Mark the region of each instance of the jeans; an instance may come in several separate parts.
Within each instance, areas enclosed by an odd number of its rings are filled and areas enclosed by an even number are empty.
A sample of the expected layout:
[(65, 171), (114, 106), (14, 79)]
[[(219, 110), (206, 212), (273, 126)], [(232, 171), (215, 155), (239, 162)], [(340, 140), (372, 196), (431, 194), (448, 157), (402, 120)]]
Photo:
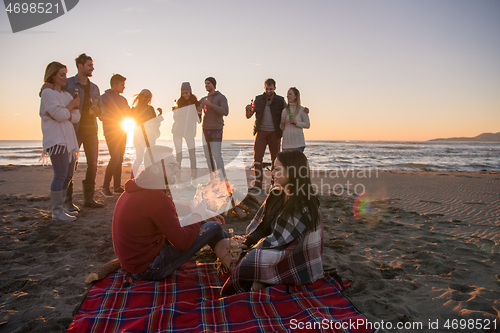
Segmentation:
[(110, 156), (110, 160), (106, 169), (103, 184), (103, 188), (109, 188), (111, 181), (112, 177), (114, 181), (114, 190), (118, 189), (121, 185), (121, 179), (123, 158), (126, 146), (126, 133), (122, 132), (115, 132), (117, 133), (106, 134), (105, 137), (109, 152)]
[[(145, 138), (143, 132), (139, 128), (139, 131), (135, 130), (134, 133), (133, 142), (135, 153), (135, 157), (132, 169), (132, 173), (131, 175), (133, 179), (138, 176), (141, 165), (144, 159), (144, 156), (146, 152), (147, 147)], [(160, 133), (159, 129), (153, 128), (148, 126), (146, 130), (149, 147), (156, 145), (156, 139), (159, 137)]]
[(52, 165), (54, 171), (54, 175), (50, 190), (53, 191), (59, 191), (67, 189), (69, 183), (73, 177), (75, 166), (76, 158), (71, 158), (67, 151), (67, 150), (64, 146), (64, 149), (60, 149), (63, 151), (58, 151), (58, 153), (53, 153), (50, 157)]
[(222, 129), (208, 130), (203, 129), (203, 145), (205, 157), (206, 158), (209, 171), (213, 172), (218, 169), (221, 171), (224, 178), (226, 175), (223, 162), (221, 149), (222, 145), (222, 139), (223, 131)]
[[(97, 132), (92, 130), (88, 130), (86, 131), (81, 128), (77, 131), (77, 136), (79, 147), (83, 144), (84, 149), (86, 157), (87, 167), (86, 176), (82, 183), (89, 184), (95, 184), (96, 175), (97, 173), (98, 151), (98, 141)], [(78, 164), (76, 163), (76, 169)]]
[(274, 131), (265, 131), (259, 130), (256, 136), (254, 146), (254, 172), (255, 180), (254, 185), (262, 189), (263, 173), (263, 164), (262, 166), (263, 158), (265, 153), (266, 147), (268, 144), (271, 157), (271, 168), (274, 168), (274, 163), (277, 154), (280, 150), (280, 137), (279, 139)]
[(294, 149), (299, 151), (303, 153), (305, 149), (305, 146), (301, 146), (303, 147), (294, 148)]
[(159, 281), (164, 279), (170, 275), (181, 266), (194, 256), (201, 248), (207, 244), (213, 249), (218, 241), (224, 239), (225, 235), (220, 224), (219, 223), (210, 221), (202, 224), (199, 234), (189, 249), (185, 251), (181, 251), (171, 244), (166, 240), (158, 255), (154, 258), (149, 266), (144, 272), (137, 274), (131, 274), (134, 279), (138, 280)]
[[(194, 137), (185, 137), (186, 142), (189, 154), (190, 162), (190, 168), (195, 170), (197, 166), (196, 161), (195, 145), (195, 141)], [(182, 156), (182, 141), (183, 137), (180, 137), (174, 136), (173, 139), (175, 147), (176, 153), (176, 159), (179, 164), (179, 169), (181, 168)]]

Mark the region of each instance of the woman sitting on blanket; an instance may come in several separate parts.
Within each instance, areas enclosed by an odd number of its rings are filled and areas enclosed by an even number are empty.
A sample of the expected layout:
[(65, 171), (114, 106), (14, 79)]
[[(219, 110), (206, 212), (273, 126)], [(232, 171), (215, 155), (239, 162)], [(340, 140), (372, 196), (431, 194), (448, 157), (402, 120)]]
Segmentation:
[[(112, 224), (112, 235), (114, 249), (123, 269), (130, 273), (132, 277), (138, 280), (150, 280), (157, 281), (165, 278), (190, 259), (200, 249), (208, 243), (224, 266), (231, 271), (235, 267), (229, 254), (230, 240), (226, 239), (221, 226), (225, 222), (221, 216), (207, 210), (205, 201), (193, 208), (185, 204), (175, 203), (166, 193), (168, 189), (168, 179), (174, 175), (178, 169), (176, 160), (169, 147), (153, 146), (146, 150), (144, 160), (146, 169), (139, 174), (136, 179), (130, 179), (125, 185), (125, 191), (118, 200), (115, 207)], [(176, 213), (187, 216), (180, 221)]]
[(247, 235), (242, 245), (243, 250), (249, 249), (247, 253), (239, 262), (221, 291), (222, 296), (226, 296), (247, 291), (260, 289), (272, 284), (289, 284), (293, 285), (310, 284), (323, 276), (322, 256), (324, 236), (318, 197), (312, 195), (312, 189), (307, 158), (303, 153), (297, 150), (286, 150), (277, 154), (272, 174), (277, 186), (270, 193), (252, 221), (247, 228)]

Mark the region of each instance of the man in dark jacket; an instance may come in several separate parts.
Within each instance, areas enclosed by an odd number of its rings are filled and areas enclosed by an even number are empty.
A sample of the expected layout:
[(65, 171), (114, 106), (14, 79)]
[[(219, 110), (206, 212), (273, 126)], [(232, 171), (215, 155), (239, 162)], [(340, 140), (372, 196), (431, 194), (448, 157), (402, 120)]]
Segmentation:
[(121, 178), (123, 157), (126, 146), (127, 134), (122, 126), (122, 122), (130, 113), (130, 109), (126, 98), (119, 94), (124, 92), (126, 78), (119, 74), (116, 74), (111, 77), (110, 83), (111, 89), (109, 89), (100, 97), (107, 112), (100, 117), (103, 124), (103, 131), (110, 156), (110, 160), (106, 169), (101, 193), (106, 197), (114, 196), (110, 189), (111, 177), (114, 181), (114, 194), (120, 194), (124, 191), (121, 185)]
[(255, 138), (254, 149), (254, 173), (255, 179), (254, 186), (249, 190), (258, 194), (262, 190), (263, 172), (263, 167), (262, 163), (266, 147), (268, 145), (271, 157), (271, 165), (273, 168), (275, 158), (280, 149), (280, 142), (282, 135), (282, 131), (280, 127), (281, 115), (282, 111), (286, 106), (285, 99), (275, 93), (276, 83), (274, 79), (270, 78), (265, 81), (265, 92), (261, 95), (255, 97), (253, 106), (250, 104), (246, 106), (246, 115), (247, 119), (251, 118), (255, 113), (255, 121), (253, 135), (257, 134)]
[[(98, 126), (96, 117), (105, 114), (105, 109), (100, 98), (100, 92), (98, 86), (89, 80), (94, 70), (93, 59), (84, 53), (78, 56), (75, 61), (78, 72), (75, 76), (68, 78), (66, 84), (63, 89), (72, 94), (78, 93), (80, 100), (79, 110), (81, 115), (80, 122), (75, 125), (75, 131), (77, 136), (79, 147), (83, 146), (85, 152), (87, 167), (85, 179), (82, 182), (82, 186), (84, 198), (84, 206), (92, 208), (102, 208), (104, 205), (94, 200), (94, 192), (98, 163)], [(64, 207), (68, 211), (77, 211), (80, 209), (72, 202), (73, 186), (73, 179), (68, 186)], [(79, 165), (77, 161), (75, 168)]]

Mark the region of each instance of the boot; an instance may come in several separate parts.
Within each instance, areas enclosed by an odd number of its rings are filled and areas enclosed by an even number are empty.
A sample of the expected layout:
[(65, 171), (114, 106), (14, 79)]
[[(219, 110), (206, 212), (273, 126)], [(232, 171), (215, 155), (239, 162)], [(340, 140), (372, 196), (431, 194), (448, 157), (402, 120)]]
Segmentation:
[(180, 184), (181, 182), (181, 174), (182, 174), (180, 169), (176, 172), (175, 177), (175, 182), (176, 184)]
[(196, 188), (197, 186), (197, 169), (195, 168), (190, 170), (191, 174), (191, 186)]
[(74, 204), (73, 201), (73, 181), (71, 181), (68, 185), (66, 192), (64, 204), (64, 208), (69, 212), (78, 212), (80, 211), (79, 207)]
[(63, 205), (63, 191), (50, 191), (52, 210), (52, 219), (60, 221), (67, 222), (75, 221), (76, 217), (68, 215), (64, 212)]
[[(72, 216), (76, 217), (78, 215), (78, 211), (68, 211), (70, 210), (66, 209), (64, 203), (63, 205), (63, 209), (66, 214)], [(67, 190), (63, 189), (62, 192), (62, 198), (67, 198)]]
[(99, 203), (94, 200), (94, 190), (95, 184), (87, 184), (82, 181), (83, 194), (84, 198), (84, 205), (85, 207), (96, 208), (103, 208), (104, 206), (103, 204)]
[(175, 174), (175, 188), (179, 189), (182, 188), (181, 183), (181, 177), (182, 173), (181, 168), (182, 159), (179, 159), (181, 160), (176, 163), (178, 163), (177, 168), (178, 166), (178, 170)]

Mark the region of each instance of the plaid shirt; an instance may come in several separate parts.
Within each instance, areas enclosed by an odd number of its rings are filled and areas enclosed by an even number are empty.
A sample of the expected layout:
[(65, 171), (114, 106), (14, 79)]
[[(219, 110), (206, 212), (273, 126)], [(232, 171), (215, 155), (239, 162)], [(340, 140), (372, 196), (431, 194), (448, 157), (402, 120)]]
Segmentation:
[[(249, 291), (253, 282), (256, 281), (268, 284), (279, 284), (300, 285), (312, 283), (323, 276), (322, 260), (324, 236), (322, 219), (320, 214), (320, 223), (317, 229), (306, 231), (306, 226), (303, 222), (306, 216), (311, 217), (306, 206), (302, 211), (290, 217), (285, 221), (280, 221), (281, 213), (273, 222), (273, 232), (268, 236), (260, 240), (240, 261), (221, 291), (222, 296)], [(264, 211), (263, 205), (247, 228), (247, 233), (251, 233), (256, 229)]]

